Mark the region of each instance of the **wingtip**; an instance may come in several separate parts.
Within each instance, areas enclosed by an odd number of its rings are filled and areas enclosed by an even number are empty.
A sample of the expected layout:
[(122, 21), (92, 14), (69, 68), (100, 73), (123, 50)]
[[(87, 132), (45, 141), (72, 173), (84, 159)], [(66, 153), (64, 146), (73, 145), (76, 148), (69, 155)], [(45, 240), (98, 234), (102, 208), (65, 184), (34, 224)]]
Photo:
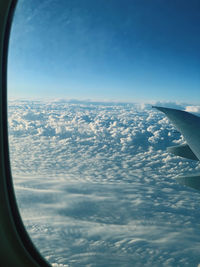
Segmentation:
[(154, 108), (162, 112), (166, 112), (164, 111), (170, 108), (168, 108), (157, 106), (152, 106), (152, 108)]
[(152, 105), (152, 108), (156, 108), (156, 109), (160, 107), (158, 106), (156, 106)]

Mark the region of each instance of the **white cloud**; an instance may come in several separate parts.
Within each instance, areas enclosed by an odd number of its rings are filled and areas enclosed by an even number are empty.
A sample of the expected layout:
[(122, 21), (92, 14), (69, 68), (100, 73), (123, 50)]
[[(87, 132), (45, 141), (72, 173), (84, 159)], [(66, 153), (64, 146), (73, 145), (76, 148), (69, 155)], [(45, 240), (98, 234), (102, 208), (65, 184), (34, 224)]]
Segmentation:
[(196, 248), (200, 245), (198, 204), (200, 196), (192, 190), (179, 185), (172, 179), (178, 175), (200, 169), (198, 163), (179, 158), (166, 152), (166, 147), (183, 140), (181, 136), (162, 114), (146, 106), (139, 108), (133, 104), (124, 105), (98, 104), (83, 102), (77, 103), (64, 101), (56, 102), (13, 101), (9, 108), (9, 137), (12, 169), (17, 197), (24, 221), (31, 236), (43, 255), (55, 266), (108, 266), (112, 264), (116, 266), (132, 266), (133, 261), (137, 266), (194, 266), (200, 261), (199, 254)]
[(200, 106), (186, 106), (185, 109), (185, 111), (195, 113), (200, 113)]

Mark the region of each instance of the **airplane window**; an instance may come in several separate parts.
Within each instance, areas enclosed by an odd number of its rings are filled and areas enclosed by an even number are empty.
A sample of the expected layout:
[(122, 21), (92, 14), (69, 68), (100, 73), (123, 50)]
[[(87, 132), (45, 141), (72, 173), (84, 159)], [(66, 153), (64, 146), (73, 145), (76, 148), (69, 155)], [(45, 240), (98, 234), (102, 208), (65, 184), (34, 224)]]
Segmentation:
[(200, 82), (200, 52), (199, 1), (115, 0), (82, 1), (78, 0), (59, 1), (53, 0), (20, 0), (16, 9), (10, 39), (8, 65), (8, 97), (9, 143), (12, 172), (18, 205), (26, 228), (35, 245), (52, 266), (197, 266), (200, 262), (199, 208), (200, 195), (197, 190), (178, 184), (174, 178), (198, 173), (200, 166), (197, 160), (185, 159), (167, 152), (167, 147), (184, 144), (185, 139), (164, 114), (152, 109), (152, 105), (161, 106), (183, 110), (198, 115), (200, 111), (198, 95)]

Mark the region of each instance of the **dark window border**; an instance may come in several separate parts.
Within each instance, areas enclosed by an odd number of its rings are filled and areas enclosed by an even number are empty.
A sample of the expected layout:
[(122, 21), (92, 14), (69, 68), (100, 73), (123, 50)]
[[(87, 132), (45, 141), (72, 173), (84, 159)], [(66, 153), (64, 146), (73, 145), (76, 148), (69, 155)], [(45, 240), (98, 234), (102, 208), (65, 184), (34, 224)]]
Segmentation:
[(0, 143), (0, 214), (0, 234), (4, 233), (0, 243), (0, 261), (4, 263), (7, 266), (37, 266), (50, 266), (40, 254), (32, 242), (24, 226), (17, 206), (12, 179), (9, 155), (8, 135), (7, 100), (7, 71), (8, 51), (10, 31), (14, 12), (17, 2), (17, 0), (1, 0), (0, 3), (0, 72)]

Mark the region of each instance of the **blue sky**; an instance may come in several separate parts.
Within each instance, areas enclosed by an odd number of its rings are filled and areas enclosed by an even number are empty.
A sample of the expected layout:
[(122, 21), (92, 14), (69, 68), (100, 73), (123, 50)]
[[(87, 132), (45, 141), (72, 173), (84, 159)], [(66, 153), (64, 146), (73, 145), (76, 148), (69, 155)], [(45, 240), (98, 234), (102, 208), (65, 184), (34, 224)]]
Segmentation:
[(94, 1), (84, 0), (74, 0), (62, 1), (50, 0), (46, 1), (32, 0), (19, 0), (12, 28), (9, 55), (8, 78), (9, 97), (38, 98), (70, 98), (127, 101), (180, 101), (198, 103), (200, 79), (200, 1), (170, 0), (98, 0)]

